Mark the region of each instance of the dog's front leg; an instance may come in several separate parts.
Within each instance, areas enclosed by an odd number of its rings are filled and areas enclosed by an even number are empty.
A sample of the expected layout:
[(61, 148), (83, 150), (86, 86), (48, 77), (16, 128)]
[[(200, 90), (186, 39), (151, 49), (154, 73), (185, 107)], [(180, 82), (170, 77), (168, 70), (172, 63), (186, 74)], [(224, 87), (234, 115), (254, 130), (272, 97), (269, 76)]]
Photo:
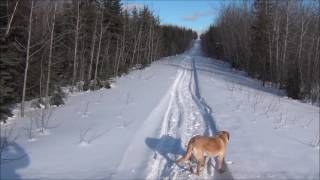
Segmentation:
[(210, 157), (207, 156), (205, 160), (205, 165), (204, 163), (205, 170), (208, 166), (208, 164)]
[(218, 170), (219, 173), (223, 173), (224, 172), (223, 168), (224, 154), (220, 155), (219, 154), (218, 161), (218, 167), (219, 165)]

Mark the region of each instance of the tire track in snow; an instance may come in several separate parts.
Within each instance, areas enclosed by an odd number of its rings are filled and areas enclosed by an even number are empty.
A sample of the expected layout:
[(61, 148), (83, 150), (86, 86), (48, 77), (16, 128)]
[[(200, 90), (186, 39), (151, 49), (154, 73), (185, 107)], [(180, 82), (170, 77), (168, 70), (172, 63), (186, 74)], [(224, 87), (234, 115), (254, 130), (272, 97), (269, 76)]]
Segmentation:
[(216, 130), (211, 113), (210, 107), (207, 106), (200, 95), (196, 70), (193, 57), (189, 55), (185, 55), (178, 70), (178, 74), (170, 91), (170, 98), (163, 121), (160, 135), (160, 139), (166, 139), (162, 137), (173, 139), (178, 139), (178, 141), (160, 141), (157, 145), (157, 149), (166, 149), (162, 152), (172, 152), (165, 154), (156, 154), (149, 167), (150, 171), (147, 176), (147, 179), (177, 179), (193, 177), (191, 173), (184, 168), (178, 167), (175, 163), (175, 161), (180, 155), (186, 153), (181, 151), (181, 146), (186, 145), (191, 137), (198, 134), (205, 134), (210, 135), (214, 134)]

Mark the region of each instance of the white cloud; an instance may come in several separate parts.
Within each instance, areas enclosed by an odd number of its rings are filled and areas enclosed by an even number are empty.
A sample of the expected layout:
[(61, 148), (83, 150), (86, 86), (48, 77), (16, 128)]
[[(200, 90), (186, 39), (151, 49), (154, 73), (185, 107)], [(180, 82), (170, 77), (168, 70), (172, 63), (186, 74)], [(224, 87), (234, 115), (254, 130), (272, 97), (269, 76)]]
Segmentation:
[(204, 12), (197, 12), (192, 15), (188, 16), (184, 16), (183, 19), (186, 21), (195, 21), (202, 17), (208, 16), (212, 16), (214, 13), (213, 9), (209, 9), (208, 11)]

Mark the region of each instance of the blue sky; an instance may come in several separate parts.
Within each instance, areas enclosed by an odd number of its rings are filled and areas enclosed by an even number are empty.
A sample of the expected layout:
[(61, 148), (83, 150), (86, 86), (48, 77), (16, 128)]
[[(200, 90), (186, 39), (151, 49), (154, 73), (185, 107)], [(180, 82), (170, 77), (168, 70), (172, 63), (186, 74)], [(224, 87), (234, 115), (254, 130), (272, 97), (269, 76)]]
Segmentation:
[(204, 31), (208, 28), (210, 24), (214, 23), (215, 20), (218, 14), (220, 9), (224, 2), (216, 0), (143, 0), (123, 0), (122, 2), (125, 7), (131, 7), (135, 6), (140, 8), (144, 5), (148, 6), (149, 8), (153, 10), (154, 14), (160, 17), (161, 24), (172, 24), (185, 27), (190, 28), (198, 32)]

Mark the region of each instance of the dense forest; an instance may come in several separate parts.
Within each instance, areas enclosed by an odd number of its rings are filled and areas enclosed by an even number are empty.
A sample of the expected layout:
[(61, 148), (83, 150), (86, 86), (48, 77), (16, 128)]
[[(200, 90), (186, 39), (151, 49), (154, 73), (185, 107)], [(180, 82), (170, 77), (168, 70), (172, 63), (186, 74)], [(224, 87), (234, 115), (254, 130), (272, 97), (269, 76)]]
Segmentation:
[(33, 99), (37, 101), (36, 106), (42, 106), (46, 108), (51, 105), (63, 104), (63, 93), (60, 87), (70, 87), (70, 91), (84, 91), (89, 89), (93, 90), (104, 87), (109, 89), (112, 78), (126, 73), (132, 68), (142, 68), (161, 57), (181, 53), (189, 47), (192, 40), (196, 38), (197, 34), (191, 30), (174, 26), (160, 25), (159, 18), (155, 16), (151, 10), (146, 7), (137, 9), (129, 9), (122, 5), (120, 0), (72, 0), (68, 1), (28, 0), (1, 0), (0, 11), (0, 22), (1, 30), (0, 45), (1, 55), (0, 59), (1, 77), (0, 89), (1, 91), (0, 118), (3, 122), (11, 113), (12, 106), (16, 103), (21, 103), (21, 116), (24, 116), (25, 101)]
[(238, 1), (223, 7), (215, 23), (210, 27), (208, 31), (201, 36), (202, 42), (202, 47), (207, 55), (230, 62), (234, 68), (240, 69), (246, 71), (252, 77), (262, 80), (263, 85), (271, 85), (279, 88), (286, 89), (288, 96), (297, 99), (311, 100), (313, 102), (319, 102), (320, 92), (320, 9), (320, 1), (310, 1), (290, 0), (278, 1), (256, 0), (254, 1)]

